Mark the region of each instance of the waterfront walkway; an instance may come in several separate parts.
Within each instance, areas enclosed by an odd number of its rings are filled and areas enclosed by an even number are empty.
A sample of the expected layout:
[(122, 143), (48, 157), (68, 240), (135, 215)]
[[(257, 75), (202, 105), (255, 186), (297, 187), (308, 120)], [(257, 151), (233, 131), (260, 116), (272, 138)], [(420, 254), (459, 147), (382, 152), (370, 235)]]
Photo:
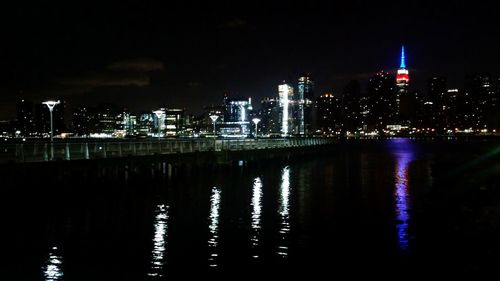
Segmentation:
[(258, 150), (267, 150), (293, 148), (307, 147), (331, 144), (335, 140), (324, 138), (285, 138), (283, 139), (168, 139), (122, 140), (110, 140), (100, 141), (95, 139), (83, 140), (74, 139), (67, 141), (39, 141), (15, 143), (8, 143), (0, 144), (0, 163), (17, 162), (38, 162), (60, 160), (68, 161), (73, 160), (116, 158), (126, 157), (192, 153), (199, 152), (211, 152)]

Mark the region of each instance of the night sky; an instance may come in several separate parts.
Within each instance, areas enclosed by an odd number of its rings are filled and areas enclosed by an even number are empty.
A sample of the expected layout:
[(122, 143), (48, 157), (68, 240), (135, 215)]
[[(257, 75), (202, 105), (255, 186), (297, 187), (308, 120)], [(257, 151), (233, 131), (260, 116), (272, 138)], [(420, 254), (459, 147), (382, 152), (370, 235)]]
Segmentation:
[(338, 94), (349, 80), (358, 79), (364, 84), (378, 70), (394, 71), (399, 65), (399, 52), (402, 44), (406, 45), (407, 61), (412, 80), (411, 89), (426, 91), (426, 81), (433, 73), (447, 76), (452, 87), (461, 87), (464, 75), (483, 71), (500, 78), (500, 33), (497, 20), (498, 14), (496, 7), (484, 1), (370, 1), (300, 1), (203, 1), (162, 1), (109, 2), (102, 3), (67, 1), (63, 3), (34, 3), (18, 1), (10, 6), (3, 5), (1, 15), (1, 49), (0, 119), (15, 118), (15, 101), (22, 98), (37, 102), (51, 97), (65, 99), (71, 105), (111, 102), (136, 110), (152, 110), (163, 104), (169, 107), (183, 107), (194, 113), (199, 113), (204, 105), (220, 103), (224, 93), (235, 96), (250, 96), (256, 99), (277, 95), (277, 85), (284, 80), (295, 83), (299, 74), (309, 72), (317, 82), (317, 92), (332, 91)]

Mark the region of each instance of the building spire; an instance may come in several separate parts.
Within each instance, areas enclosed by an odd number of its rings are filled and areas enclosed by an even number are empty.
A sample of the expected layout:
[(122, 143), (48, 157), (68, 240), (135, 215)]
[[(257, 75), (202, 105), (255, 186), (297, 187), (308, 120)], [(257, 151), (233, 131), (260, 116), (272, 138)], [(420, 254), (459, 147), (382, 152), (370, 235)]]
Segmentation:
[(405, 69), (406, 68), (405, 57), (405, 52), (404, 45), (402, 46), (401, 55), (401, 62), (400, 67), (401, 69)]

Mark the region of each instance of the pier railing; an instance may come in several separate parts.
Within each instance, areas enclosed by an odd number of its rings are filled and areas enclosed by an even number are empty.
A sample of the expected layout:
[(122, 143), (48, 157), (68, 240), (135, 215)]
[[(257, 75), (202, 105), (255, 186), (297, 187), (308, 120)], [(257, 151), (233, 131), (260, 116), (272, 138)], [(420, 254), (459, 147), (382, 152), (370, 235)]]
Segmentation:
[(183, 139), (148, 140), (138, 141), (134, 140), (116, 141), (86, 141), (82, 142), (70, 141), (66, 142), (56, 141), (52, 143), (48, 142), (33, 142), (11, 143), (0, 144), (0, 163), (11, 162), (38, 162), (56, 160), (74, 160), (108, 158), (162, 154), (185, 153), (216, 151), (230, 151), (285, 148), (314, 146), (332, 143), (333, 139), (315, 138), (291, 138), (289, 139)]

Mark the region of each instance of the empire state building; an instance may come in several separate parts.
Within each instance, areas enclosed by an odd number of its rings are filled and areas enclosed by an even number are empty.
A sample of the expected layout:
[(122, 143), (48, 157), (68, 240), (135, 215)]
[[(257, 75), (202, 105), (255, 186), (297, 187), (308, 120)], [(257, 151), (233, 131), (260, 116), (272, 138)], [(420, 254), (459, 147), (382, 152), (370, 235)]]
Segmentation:
[(397, 72), (396, 79), (396, 83), (397, 89), (395, 106), (396, 114), (396, 118), (400, 120), (401, 101), (402, 97), (403, 97), (408, 94), (409, 78), (409, 71), (406, 69), (405, 50), (404, 46), (402, 46), (401, 53), (401, 58), (400, 67)]

